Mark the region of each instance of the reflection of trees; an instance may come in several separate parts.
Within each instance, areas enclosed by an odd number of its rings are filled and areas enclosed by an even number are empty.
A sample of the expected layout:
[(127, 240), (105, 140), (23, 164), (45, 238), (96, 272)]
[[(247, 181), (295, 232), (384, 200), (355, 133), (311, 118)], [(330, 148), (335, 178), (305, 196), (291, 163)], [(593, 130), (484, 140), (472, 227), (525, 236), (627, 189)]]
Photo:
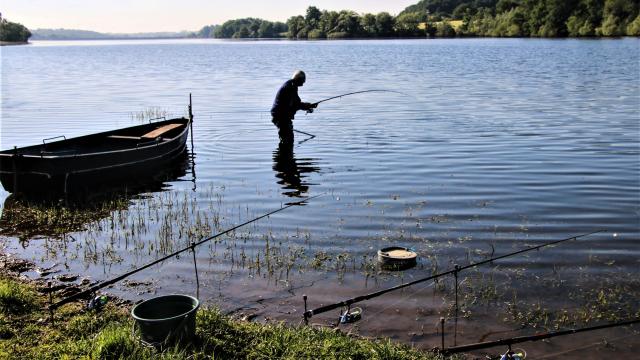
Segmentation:
[(303, 159), (296, 159), (293, 150), (293, 143), (289, 144), (280, 143), (278, 147), (273, 154), (273, 169), (276, 173), (275, 175), (279, 180), (276, 182), (285, 190), (282, 194), (292, 197), (300, 197), (308, 192), (310, 183), (305, 182), (306, 174), (319, 171), (319, 168), (315, 165), (315, 160), (307, 158)]

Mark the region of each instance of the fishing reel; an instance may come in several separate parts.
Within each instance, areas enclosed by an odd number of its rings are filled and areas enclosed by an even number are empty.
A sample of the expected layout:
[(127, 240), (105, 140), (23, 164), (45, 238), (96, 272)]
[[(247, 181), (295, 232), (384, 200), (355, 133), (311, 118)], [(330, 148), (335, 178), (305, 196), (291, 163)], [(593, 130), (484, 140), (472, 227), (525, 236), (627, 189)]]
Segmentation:
[(339, 323), (342, 324), (353, 323), (361, 319), (362, 314), (362, 310), (360, 307), (356, 307), (352, 309), (349, 306), (339, 317)]
[(526, 354), (525, 350), (520, 348), (513, 350), (509, 347), (509, 349), (505, 354), (501, 355), (500, 360), (523, 360), (526, 358)]

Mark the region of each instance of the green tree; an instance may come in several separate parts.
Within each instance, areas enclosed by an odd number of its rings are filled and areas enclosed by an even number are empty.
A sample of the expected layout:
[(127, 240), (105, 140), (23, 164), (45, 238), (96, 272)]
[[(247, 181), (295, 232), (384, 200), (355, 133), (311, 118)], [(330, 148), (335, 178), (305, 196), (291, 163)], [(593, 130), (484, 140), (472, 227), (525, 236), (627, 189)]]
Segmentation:
[(526, 16), (520, 8), (516, 7), (506, 12), (500, 13), (495, 16), (490, 35), (500, 37), (515, 37), (526, 36), (525, 31)]
[(544, 37), (551, 37), (566, 36), (568, 32), (567, 31), (566, 22), (572, 10), (576, 6), (577, 0), (546, 0), (546, 15), (543, 20), (542, 26), (538, 29), (538, 35)]
[(318, 8), (314, 6), (309, 6), (306, 11), (305, 22), (308, 27), (316, 29), (319, 21), (322, 15), (322, 13)]
[(475, 14), (477, 9), (470, 4), (468, 3), (463, 3), (459, 5), (452, 11), (451, 17), (454, 19), (464, 19), (466, 15), (467, 16)]
[(455, 37), (456, 33), (455, 31), (448, 21), (442, 21), (437, 24), (436, 29), (435, 36), (442, 37)]
[(238, 31), (234, 33), (233, 38), (246, 38), (250, 37), (250, 31), (249, 29), (246, 25), (242, 25)]
[(566, 23), (568, 36), (576, 37), (581, 36), (596, 36), (596, 29), (601, 23), (604, 4), (604, 0), (581, 0), (574, 8)]
[(337, 32), (343, 33), (348, 37), (358, 36), (361, 32), (359, 17), (355, 12), (348, 10), (341, 10), (339, 14), (337, 22)]
[(300, 15), (290, 17), (287, 21), (288, 30), (287, 37), (292, 38), (301, 38), (303, 34), (306, 39), (306, 31), (303, 31), (305, 24), (305, 18)]
[(395, 20), (389, 13), (385, 12), (381, 12), (376, 15), (376, 32), (379, 36), (386, 37), (394, 35)]
[(372, 14), (364, 14), (360, 19), (360, 26), (363, 32), (363, 35), (368, 36), (375, 36), (378, 34), (376, 24), (376, 16)]
[(627, 27), (627, 35), (630, 36), (640, 36), (640, 13)]
[(638, 14), (638, 5), (637, 1), (621, 0), (606, 0), (604, 6), (603, 21), (601, 27), (595, 31), (605, 36), (619, 36), (626, 35), (626, 32), (628, 24), (633, 21)]
[(0, 16), (0, 41), (11, 42), (27, 42), (32, 34), (26, 27), (21, 24), (8, 21)]
[(216, 35), (214, 33), (216, 26), (212, 25), (207, 25), (209, 26), (205, 26), (200, 30), (196, 33), (196, 37), (201, 38), (212, 38)]
[(277, 37), (274, 30), (274, 24), (271, 22), (267, 21), (263, 21), (260, 25), (259, 29), (258, 30), (258, 37), (261, 38), (272, 38)]
[(496, 14), (507, 12), (508, 12), (515, 8), (520, 4), (514, 0), (499, 0), (496, 5), (495, 7), (496, 11)]
[(403, 13), (396, 17), (395, 25), (395, 29), (397, 33), (401, 36), (412, 36), (423, 35), (424, 33), (419, 27), (420, 23), (427, 22), (429, 18), (425, 12), (413, 12), (411, 13)]
[(338, 13), (334, 11), (328, 11), (324, 10), (326, 11), (322, 11), (318, 25), (318, 29), (325, 35), (334, 29), (337, 25)]
[(490, 8), (494, 8), (498, 0), (424, 0), (420, 0), (417, 4), (407, 7), (400, 15), (407, 13), (418, 12), (426, 12), (432, 15), (451, 17), (455, 9), (461, 5), (466, 4), (477, 9), (484, 7)]
[(491, 36), (490, 32), (494, 25), (494, 20), (491, 9), (487, 8), (480, 8), (475, 15), (471, 17), (463, 23), (463, 35), (474, 36)]

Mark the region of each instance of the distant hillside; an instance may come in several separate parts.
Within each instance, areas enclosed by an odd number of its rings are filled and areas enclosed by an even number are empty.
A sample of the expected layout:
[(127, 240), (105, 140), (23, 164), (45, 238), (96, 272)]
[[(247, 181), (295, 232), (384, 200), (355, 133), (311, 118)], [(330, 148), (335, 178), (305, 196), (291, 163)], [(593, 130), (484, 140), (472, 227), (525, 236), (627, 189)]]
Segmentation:
[(195, 36), (193, 32), (186, 31), (178, 32), (161, 32), (139, 33), (103, 33), (85, 30), (67, 29), (37, 29), (32, 31), (32, 39), (37, 40), (89, 40), (112, 39), (140, 39), (163, 38), (187, 38)]
[[(640, 36), (640, 2), (635, 0), (468, 0), (423, 0), (406, 8), (398, 17), (409, 16), (427, 18), (422, 27), (430, 36), (479, 36), (502, 37), (599, 37)], [(463, 22), (454, 28), (451, 23), (454, 19)]]
[(499, 1), (500, 0), (420, 0), (417, 4), (411, 5), (401, 12), (401, 14), (423, 11), (428, 11), (430, 15), (451, 16), (458, 6), (466, 7), (479, 8), (483, 7), (490, 8), (494, 8)]

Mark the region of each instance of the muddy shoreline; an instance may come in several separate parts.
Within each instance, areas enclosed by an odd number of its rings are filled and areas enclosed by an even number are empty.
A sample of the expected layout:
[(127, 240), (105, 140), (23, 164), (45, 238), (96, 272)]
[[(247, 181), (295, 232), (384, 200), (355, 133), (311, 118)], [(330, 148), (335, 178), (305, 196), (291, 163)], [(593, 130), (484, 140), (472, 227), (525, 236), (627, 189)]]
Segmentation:
[[(364, 310), (363, 319), (353, 324), (339, 324), (337, 313), (332, 312), (316, 316), (309, 323), (314, 327), (334, 328), (346, 333), (365, 338), (390, 339), (394, 342), (407, 344), (425, 351), (438, 346), (441, 340), (440, 326), (439, 322), (442, 315), (446, 316), (445, 337), (445, 347), (501, 339), (554, 330), (551, 323), (545, 323), (545, 317), (553, 316), (548, 311), (530, 303), (530, 310), (520, 306), (510, 321), (498, 319), (490, 310), (498, 300), (488, 300), (484, 307), (471, 307), (466, 296), (477, 296), (477, 292), (463, 286), (472, 279), (463, 280), (460, 290), (462, 303), (457, 314), (451, 301), (452, 283), (443, 282), (435, 286), (425, 286), (411, 290), (411, 294), (418, 292), (432, 294), (417, 301), (406, 301), (407, 292), (387, 295), (383, 300), (375, 299), (359, 304)], [(225, 313), (237, 319), (265, 324), (283, 322), (293, 325), (301, 325), (302, 294), (308, 295), (311, 308), (354, 296), (348, 287), (334, 285), (325, 279), (319, 278), (297, 288), (284, 292), (268, 293), (268, 289), (253, 289), (249, 293), (247, 287), (242, 285), (226, 287), (236, 290), (204, 302), (219, 307)], [(632, 357), (638, 348), (637, 327), (628, 327), (598, 331), (577, 336), (570, 336), (544, 341), (525, 343), (520, 346), (537, 359), (558, 356), (579, 359), (597, 359), (613, 355)], [(33, 263), (0, 251), (0, 273), (28, 279), (36, 284), (40, 292), (45, 294), (51, 292), (60, 297), (70, 296), (94, 284), (94, 280), (66, 272), (57, 265), (45, 268), (40, 267)], [(131, 279), (102, 290), (120, 307), (130, 307), (133, 302), (129, 298), (151, 297), (158, 292), (167, 292), (152, 281), (143, 281)], [(503, 352), (501, 347), (468, 353), (467, 358), (490, 356)], [(595, 321), (605, 322), (607, 316), (606, 309), (591, 308)], [(346, 276), (341, 281), (347, 284), (358, 280), (352, 276)], [(542, 290), (538, 287), (532, 287), (529, 291), (534, 293)]]

